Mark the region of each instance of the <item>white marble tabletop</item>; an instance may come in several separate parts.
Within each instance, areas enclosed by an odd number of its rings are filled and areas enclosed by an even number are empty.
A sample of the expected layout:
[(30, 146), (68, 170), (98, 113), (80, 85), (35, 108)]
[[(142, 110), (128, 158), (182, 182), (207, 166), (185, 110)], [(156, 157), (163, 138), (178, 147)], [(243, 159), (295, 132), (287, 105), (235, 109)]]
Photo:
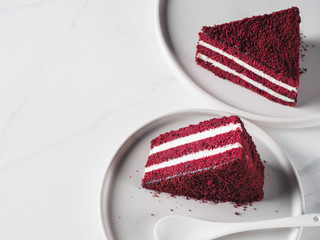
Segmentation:
[[(1, 0), (0, 5), (0, 206), (0, 239), (12, 240), (101, 239), (105, 239), (100, 219), (99, 199), (101, 186), (106, 169), (112, 157), (125, 139), (138, 128), (158, 117), (178, 110), (202, 108), (224, 110), (221, 106), (185, 88), (173, 74), (162, 56), (157, 42), (154, 28), (155, 0), (148, 1), (142, 0), (68, 0)], [(320, 152), (319, 148), (320, 126), (300, 129), (280, 129), (268, 126), (260, 126), (273, 137), (292, 159), (301, 179), (306, 203), (306, 213), (320, 212)], [(319, 239), (320, 229), (303, 229), (302, 240)]]

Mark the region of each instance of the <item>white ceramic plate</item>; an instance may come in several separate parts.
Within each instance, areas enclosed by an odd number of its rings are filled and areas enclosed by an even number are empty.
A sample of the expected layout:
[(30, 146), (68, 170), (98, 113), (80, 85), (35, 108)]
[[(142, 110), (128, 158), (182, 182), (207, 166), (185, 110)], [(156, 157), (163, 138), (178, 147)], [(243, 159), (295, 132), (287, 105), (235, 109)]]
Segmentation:
[[(197, 217), (206, 220), (235, 222), (261, 220), (302, 214), (304, 210), (304, 201), (301, 186), (296, 171), (287, 155), (283, 152), (274, 140), (262, 130), (250, 122), (243, 119), (246, 128), (256, 144), (261, 157), (265, 161), (265, 184), (264, 188), (265, 196), (263, 201), (254, 203), (246, 208), (242, 207), (235, 208), (233, 204), (229, 203), (212, 204), (182, 197), (172, 197), (166, 193), (157, 194), (152, 191), (141, 188), (141, 182), (144, 172), (144, 168), (148, 155), (151, 140), (160, 134), (165, 132), (215, 117), (226, 116), (230, 114), (203, 110), (185, 111), (162, 117), (142, 127), (126, 140), (112, 160), (105, 177), (102, 188), (101, 197), (101, 214), (103, 224), (108, 240), (125, 240), (130, 239), (149, 240), (153, 239), (153, 228), (156, 221), (165, 216), (174, 214)], [(236, 239), (287, 240), (299, 239), (301, 232), (300, 227), (290, 229), (257, 231), (238, 234)], [(223, 239), (232, 239), (232, 237), (227, 237)]]
[[(261, 1), (245, 0), (238, 1), (234, 0), (171, 0), (159, 0), (156, 16), (156, 28), (160, 45), (165, 57), (176, 76), (189, 86), (219, 103), (227, 110), (263, 124), (282, 127), (299, 127), (312, 126), (320, 124), (320, 69), (319, 65), (320, 59), (320, 29), (317, 24), (320, 20), (320, 1), (316, 0), (299, 1), (295, 0), (265, 0)], [(209, 71), (202, 68), (195, 63), (195, 55), (199, 32), (203, 26), (210, 26), (241, 19), (251, 16), (264, 14), (291, 7), (298, 6), (301, 14), (301, 32), (306, 36), (301, 38), (307, 51), (303, 51), (304, 56), (300, 62), (300, 68), (307, 68), (307, 72), (301, 75), (300, 86), (298, 92), (298, 104), (293, 108), (272, 102), (242, 87), (217, 77)]]

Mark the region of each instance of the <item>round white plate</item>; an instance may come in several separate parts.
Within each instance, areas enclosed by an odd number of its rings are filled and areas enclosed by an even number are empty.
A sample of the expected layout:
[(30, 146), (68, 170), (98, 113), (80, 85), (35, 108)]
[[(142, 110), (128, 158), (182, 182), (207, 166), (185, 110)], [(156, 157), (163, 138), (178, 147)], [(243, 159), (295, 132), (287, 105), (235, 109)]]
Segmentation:
[[(295, 0), (265, 0), (261, 1), (249, 0), (238, 1), (234, 0), (175, 0), (171, 1), (165, 0), (159, 0), (157, 7), (156, 28), (160, 45), (165, 57), (176, 76), (189, 86), (219, 103), (228, 111), (232, 112), (263, 124), (282, 127), (300, 127), (320, 125), (320, 69), (319, 65), (320, 59), (320, 29), (317, 24), (320, 20), (320, 1), (316, 0), (301, 1)], [(301, 52), (305, 55), (300, 62), (300, 67), (308, 70), (301, 75), (297, 107), (290, 107), (275, 103), (251, 91), (220, 78), (195, 63), (195, 56), (198, 34), (203, 26), (212, 26), (227, 22), (233, 21), (256, 15), (260, 15), (291, 7), (292, 6), (299, 6), (302, 21), (300, 27), (303, 34), (302, 41), (306, 51)]]
[[(106, 173), (101, 192), (101, 213), (103, 225), (108, 240), (125, 240), (130, 239), (149, 240), (154, 239), (153, 230), (155, 222), (165, 216), (174, 214), (197, 217), (205, 220), (235, 222), (261, 220), (302, 214), (304, 210), (304, 200), (300, 183), (296, 171), (288, 157), (271, 137), (258, 127), (250, 122), (243, 119), (246, 128), (256, 144), (265, 166), (265, 184), (264, 188), (265, 196), (262, 201), (254, 203), (246, 208), (242, 207), (237, 208), (231, 203), (214, 204), (209, 202), (205, 203), (197, 200), (187, 199), (181, 196), (173, 197), (166, 193), (157, 194), (152, 191), (141, 188), (141, 183), (144, 173), (144, 167), (148, 156), (151, 140), (162, 133), (215, 117), (226, 116), (230, 114), (205, 110), (179, 112), (157, 119), (139, 129), (125, 141), (114, 157)], [(257, 231), (238, 234), (236, 239), (287, 240), (299, 239), (302, 228), (293, 228), (291, 229)], [(232, 239), (232, 237), (227, 237), (223, 239)]]

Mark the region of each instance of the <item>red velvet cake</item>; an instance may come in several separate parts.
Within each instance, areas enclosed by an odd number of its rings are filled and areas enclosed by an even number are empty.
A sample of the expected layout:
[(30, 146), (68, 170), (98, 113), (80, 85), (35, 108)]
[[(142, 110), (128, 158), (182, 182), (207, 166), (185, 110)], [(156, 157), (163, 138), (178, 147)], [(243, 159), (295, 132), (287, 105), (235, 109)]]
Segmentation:
[(142, 183), (142, 187), (162, 192), (167, 192), (173, 195), (180, 195), (201, 200), (206, 200), (218, 202), (233, 202), (239, 204), (262, 200), (263, 196), (264, 174), (264, 167), (261, 161), (255, 145), (239, 117), (234, 116), (230, 116), (203, 121), (196, 125), (192, 125), (162, 134), (151, 141), (151, 147), (148, 159), (145, 168), (145, 173)]
[(280, 103), (284, 105), (295, 106), (297, 101), (297, 91), (299, 84), (299, 63), (300, 31), (299, 27), (300, 21), (299, 10), (296, 6), (288, 9), (272, 13), (223, 24), (212, 27), (205, 26), (199, 34), (199, 38), (196, 55), (196, 62), (216, 75), (253, 91), (263, 96), (272, 101)]

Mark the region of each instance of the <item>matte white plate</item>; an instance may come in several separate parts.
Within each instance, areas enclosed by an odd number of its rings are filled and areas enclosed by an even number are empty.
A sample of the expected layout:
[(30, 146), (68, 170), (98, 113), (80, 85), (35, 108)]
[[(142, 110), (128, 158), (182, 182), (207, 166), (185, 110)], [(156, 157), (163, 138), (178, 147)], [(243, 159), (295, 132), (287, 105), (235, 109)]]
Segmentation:
[[(304, 201), (301, 186), (296, 171), (288, 157), (271, 137), (258, 127), (250, 122), (243, 119), (246, 128), (256, 144), (259, 152), (266, 168), (265, 175), (265, 196), (263, 201), (254, 203), (246, 208), (242, 207), (235, 208), (234, 204), (228, 203), (213, 204), (209, 202), (205, 203), (197, 200), (190, 199), (188, 200), (184, 197), (172, 197), (166, 193), (157, 194), (152, 191), (141, 188), (141, 183), (144, 173), (144, 167), (147, 160), (151, 140), (162, 133), (215, 117), (226, 116), (230, 114), (205, 110), (179, 112), (157, 119), (144, 126), (131, 135), (120, 148), (112, 160), (105, 177), (102, 188), (101, 197), (101, 216), (106, 235), (109, 240), (125, 240), (130, 239), (149, 240), (153, 239), (153, 230), (155, 222), (165, 216), (173, 214), (197, 217), (206, 220), (236, 222), (268, 219), (302, 214), (304, 210)], [(258, 231), (238, 234), (236, 239), (287, 240), (300, 239), (301, 228)], [(231, 235), (223, 239), (232, 239)]]
[[(238, 1), (234, 0), (173, 0), (159, 0), (157, 9), (156, 28), (160, 45), (165, 57), (176, 76), (189, 86), (220, 104), (229, 111), (264, 124), (281, 127), (300, 127), (320, 125), (320, 69), (319, 65), (320, 59), (320, 29), (317, 24), (320, 20), (320, 1), (316, 0), (299, 1), (295, 0), (265, 0), (261, 1), (249, 0)], [(300, 86), (298, 92), (298, 103), (294, 108), (275, 103), (251, 91), (220, 78), (195, 63), (195, 55), (199, 32), (203, 26), (212, 26), (227, 22), (238, 20), (255, 15), (260, 15), (291, 7), (292, 6), (299, 6), (302, 21), (300, 27), (303, 34), (302, 41), (307, 51), (303, 51), (304, 56), (300, 62), (300, 68), (307, 68), (307, 72), (301, 75)]]

